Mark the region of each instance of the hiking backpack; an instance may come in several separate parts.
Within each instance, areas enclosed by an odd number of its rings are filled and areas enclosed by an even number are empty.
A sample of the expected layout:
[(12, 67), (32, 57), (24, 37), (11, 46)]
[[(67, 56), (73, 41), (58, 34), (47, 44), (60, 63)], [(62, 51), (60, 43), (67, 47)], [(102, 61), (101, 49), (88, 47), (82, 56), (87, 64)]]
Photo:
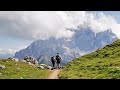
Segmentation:
[(58, 54), (56, 57), (56, 60), (60, 61), (61, 59), (61, 58)]

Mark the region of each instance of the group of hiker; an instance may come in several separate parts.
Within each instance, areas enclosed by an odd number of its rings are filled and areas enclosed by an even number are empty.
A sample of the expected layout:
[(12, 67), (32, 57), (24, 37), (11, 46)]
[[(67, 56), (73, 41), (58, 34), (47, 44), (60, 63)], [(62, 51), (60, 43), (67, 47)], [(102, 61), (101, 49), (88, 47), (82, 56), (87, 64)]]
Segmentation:
[[(57, 65), (57, 69), (60, 69), (62, 67), (60, 65), (62, 58), (59, 54), (58, 52), (56, 56), (52, 56), (51, 59), (51, 61), (53, 69), (55, 69), (55, 65)], [(39, 63), (35, 61), (38, 61), (36, 60), (31, 56), (26, 56), (25, 55), (24, 60), (33, 64)]]
[(56, 56), (52, 56), (51, 59), (51, 63), (52, 61), (53, 68), (55, 68), (55, 64), (57, 64), (57, 68), (60, 69), (61, 65), (60, 67), (61, 60), (61, 56), (59, 54), (58, 52)]

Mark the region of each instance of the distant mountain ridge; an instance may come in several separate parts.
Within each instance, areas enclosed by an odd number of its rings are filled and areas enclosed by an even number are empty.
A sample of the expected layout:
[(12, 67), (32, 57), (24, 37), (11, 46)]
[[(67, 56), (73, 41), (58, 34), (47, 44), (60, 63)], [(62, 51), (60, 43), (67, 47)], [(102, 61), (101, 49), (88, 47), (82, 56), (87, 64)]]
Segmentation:
[(40, 63), (44, 63), (50, 65), (51, 65), (50, 61), (50, 57), (54, 55), (59, 52), (61, 55), (63, 59), (63, 64), (67, 63), (68, 62), (77, 57), (79, 57), (83, 55), (94, 51), (99, 48), (101, 48), (108, 44), (110, 44), (116, 40), (118, 39), (116, 35), (109, 29), (105, 31), (97, 33), (95, 33), (88, 27), (86, 28), (79, 28), (75, 30), (73, 29), (70, 30), (74, 31), (74, 35), (70, 38), (61, 38), (57, 39), (53, 37), (48, 38), (50, 39), (44, 40), (37, 40), (32, 43), (25, 49), (21, 50), (18, 52), (16, 52), (14, 57), (16, 58), (23, 59), (24, 56), (26, 55), (35, 57), (38, 61)]

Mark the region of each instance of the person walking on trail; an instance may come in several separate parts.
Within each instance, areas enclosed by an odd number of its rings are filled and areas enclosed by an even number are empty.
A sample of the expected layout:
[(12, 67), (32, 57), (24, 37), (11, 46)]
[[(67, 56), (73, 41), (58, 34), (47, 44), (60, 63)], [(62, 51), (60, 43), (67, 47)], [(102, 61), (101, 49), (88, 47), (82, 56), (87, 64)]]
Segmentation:
[(55, 67), (55, 59), (53, 55), (51, 58), (51, 60), (53, 68)]
[(61, 57), (59, 54), (60, 53), (57, 53), (56, 58), (57, 64), (57, 68), (60, 69)]

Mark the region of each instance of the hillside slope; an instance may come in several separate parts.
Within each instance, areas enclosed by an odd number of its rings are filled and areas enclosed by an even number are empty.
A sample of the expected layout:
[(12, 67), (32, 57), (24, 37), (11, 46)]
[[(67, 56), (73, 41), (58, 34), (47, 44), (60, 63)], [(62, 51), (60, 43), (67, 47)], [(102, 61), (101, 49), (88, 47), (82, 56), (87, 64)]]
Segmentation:
[(118, 40), (109, 45), (107, 45), (103, 48), (89, 54), (83, 56), (79, 58), (77, 58), (68, 63), (62, 71), (60, 72), (59, 77), (59, 78), (64, 79), (120, 79), (120, 40)]
[(17, 62), (14, 61), (9, 59), (0, 59), (0, 66), (1, 66), (2, 65), (6, 66), (4, 67), (6, 68), (2, 68), (0, 67), (0, 75), (0, 79), (44, 79), (48, 77), (51, 72), (49, 71), (51, 70), (44, 69), (40, 69), (35, 66), (37, 65), (30, 65), (27, 63), (23, 62), (20, 60)]

